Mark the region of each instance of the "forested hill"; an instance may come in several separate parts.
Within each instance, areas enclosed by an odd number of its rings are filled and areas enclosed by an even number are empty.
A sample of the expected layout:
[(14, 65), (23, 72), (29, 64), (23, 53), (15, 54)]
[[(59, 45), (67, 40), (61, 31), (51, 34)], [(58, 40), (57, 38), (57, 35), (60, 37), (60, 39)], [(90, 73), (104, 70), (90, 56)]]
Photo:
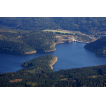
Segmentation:
[(96, 53), (97, 56), (106, 56), (106, 36), (102, 38), (95, 41), (96, 42), (92, 42), (88, 44), (87, 44), (84, 46), (85, 48), (90, 50)]
[(0, 87), (34, 87), (105, 87), (106, 85), (106, 65), (95, 66), (91, 67), (78, 68), (65, 70), (53, 71), (50, 67), (51, 62), (54, 62), (50, 60), (52, 60), (56, 57), (52, 55), (48, 55), (44, 56), (38, 57), (37, 58), (27, 61), (22, 64), (25, 68), (20, 70), (16, 72), (3, 73), (1, 74), (0, 72)]
[(39, 52), (44, 52), (49, 50), (49, 51), (51, 50), (55, 50), (54, 45), (55, 39), (55, 35), (53, 33), (40, 31), (36, 30), (37, 31), (27, 31), (19, 30), (21, 31), (15, 30), (16, 31), (12, 30), (7, 31), (5, 30), (1, 30), (0, 33), (0, 52), (6, 53), (17, 54), (25, 54), (36, 53), (36, 51)]
[(3, 28), (9, 28), (18, 29), (27, 30), (31, 30), (40, 29), (38, 30), (45, 29), (59, 29), (70, 30), (79, 31), (87, 34), (90, 35), (104, 34), (105, 33), (106, 35), (106, 18), (104, 17), (0, 17), (0, 27)]
[(46, 29), (50, 28), (50, 29), (54, 28), (52, 29), (57, 29), (61, 27), (55, 23), (52, 19), (53, 18), (43, 17), (0, 17), (0, 27), (6, 28), (10, 27), (9, 28), (19, 29), (26, 30), (33, 30), (38, 29), (36, 30)]

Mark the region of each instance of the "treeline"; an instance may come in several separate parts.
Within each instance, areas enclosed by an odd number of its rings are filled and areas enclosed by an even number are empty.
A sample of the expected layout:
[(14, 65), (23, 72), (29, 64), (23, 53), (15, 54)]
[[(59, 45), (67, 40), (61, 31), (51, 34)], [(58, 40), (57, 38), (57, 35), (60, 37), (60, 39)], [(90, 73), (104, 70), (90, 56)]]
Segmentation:
[(39, 30), (46, 29), (51, 28), (49, 29), (55, 28), (56, 29), (60, 28), (58, 24), (57, 26), (57, 24), (53, 22), (52, 18), (46, 17), (0, 17), (0, 24), (1, 28), (5, 28), (9, 27), (15, 29), (30, 30), (36, 30), (34, 29)]
[(88, 44), (87, 44), (84, 46), (85, 48), (94, 52), (96, 52), (94, 53), (98, 56), (106, 56), (106, 36), (104, 37), (102, 37), (102, 38), (95, 41), (96, 42), (92, 42)]
[(89, 42), (93, 41), (92, 40), (90, 37), (79, 34), (75, 34), (74, 36), (76, 37), (78, 41)]
[[(59, 87), (93, 87), (105, 87), (106, 85), (106, 65), (95, 66), (91, 67), (78, 68), (65, 70), (53, 71), (52, 71), (48, 65), (49, 61), (55, 57), (51, 55), (46, 55), (46, 56), (35, 58), (37, 59), (33, 59), (22, 64), (25, 68), (20, 70), (16, 72), (4, 73), (0, 74), (0, 86), (3, 87), (18, 87), (16, 86), (24, 87), (33, 87), (31, 86), (40, 87), (54, 87), (52, 86)], [(38, 66), (39, 68), (39, 70), (37, 71), (31, 71), (33, 70), (37, 70)], [(45, 64), (43, 68), (42, 65), (44, 64)]]
[(105, 33), (106, 35), (106, 29), (106, 18), (104, 17), (0, 17), (0, 27), (3, 28), (21, 29), (26, 30), (33, 30), (38, 29), (36, 30), (49, 29), (61, 29), (68, 30), (79, 31), (85, 33), (89, 35), (93, 35), (104, 34), (104, 31)]
[(18, 42), (8, 41), (4, 41), (6, 40), (2, 41), (4, 40), (0, 40), (0, 52), (5, 53), (18, 54), (23, 54), (30, 50), (34, 50), (32, 49), (31, 49), (29, 45), (23, 44)]
[(49, 32), (45, 32), (36, 30), (37, 31), (18, 31), (20, 32), (16, 31), (17, 32), (11, 31), (12, 32), (6, 31), (0, 31), (0, 52), (8, 53), (19, 54), (26, 54), (24, 53), (32, 51), (36, 50), (38, 52), (45, 52), (47, 50), (53, 50), (55, 49), (53, 45), (54, 45), (55, 39), (55, 35), (53, 33)]
[(51, 55), (45, 55), (47, 56), (42, 56), (35, 58), (31, 60), (29, 60), (23, 63), (24, 64), (20, 65), (26, 69), (22, 69), (19, 71), (25, 72), (23, 71), (33, 73), (38, 73), (43, 72), (41, 73), (47, 72), (51, 72), (52, 71), (49, 65), (50, 65), (51, 61), (53, 60), (55, 56)]
[(106, 18), (104, 17), (57, 17), (53, 18), (54, 22), (60, 25), (62, 29), (69, 30), (79, 31), (85, 33), (89, 35), (94, 35), (92, 34), (96, 35), (98, 31), (99, 32), (104, 31), (106, 30), (106, 23), (105, 25)]

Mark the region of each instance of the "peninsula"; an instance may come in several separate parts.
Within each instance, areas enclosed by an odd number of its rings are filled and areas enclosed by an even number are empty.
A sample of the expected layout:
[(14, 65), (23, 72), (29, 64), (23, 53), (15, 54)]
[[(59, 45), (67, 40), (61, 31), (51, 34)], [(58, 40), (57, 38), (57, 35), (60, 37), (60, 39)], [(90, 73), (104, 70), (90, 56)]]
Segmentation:
[(25, 71), (26, 72), (34, 73), (45, 72), (52, 71), (53, 67), (51, 66), (54, 65), (56, 63), (57, 59), (57, 57), (52, 55), (45, 55), (47, 56), (42, 56), (35, 58), (31, 60), (29, 60), (25, 62), (21, 65), (24, 69), (18, 70), (23, 72)]
[(97, 57), (98, 56), (106, 56), (106, 35), (105, 37), (101, 37), (103, 38), (97, 40), (94, 42), (89, 43), (84, 46), (85, 48), (95, 53)]
[[(87, 43), (85, 46), (86, 49), (93, 51), (96, 55), (97, 56), (106, 56), (106, 17), (0, 17), (0, 52), (4, 53), (17, 54), (21, 55), (22, 54), (30, 54), (38, 52), (51, 52), (56, 50), (54, 45), (61, 43), (70, 43), (75, 41)], [(97, 66), (80, 68), (70, 69), (64, 70), (64, 69), (57, 71), (53, 71), (53, 66), (56, 62), (58, 58), (55, 56), (51, 55), (47, 55), (45, 56), (41, 56), (25, 62), (22, 65), (23, 68), (16, 72), (2, 73), (0, 73), (0, 87), (33, 87), (31, 86), (40, 87), (86, 87), (101, 87), (106, 86), (106, 65), (101, 65)]]
[(52, 68), (50, 69), (53, 69), (53, 65), (57, 62), (58, 57), (54, 57), (51, 61), (50, 59), (50, 64), (48, 65)]

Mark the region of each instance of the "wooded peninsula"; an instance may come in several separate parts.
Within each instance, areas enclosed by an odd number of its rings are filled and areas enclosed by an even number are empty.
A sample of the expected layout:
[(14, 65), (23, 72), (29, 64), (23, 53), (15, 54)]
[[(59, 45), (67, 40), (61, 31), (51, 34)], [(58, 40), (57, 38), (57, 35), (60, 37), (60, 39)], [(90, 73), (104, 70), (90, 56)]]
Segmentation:
[[(7, 53), (21, 55), (30, 54), (38, 52), (51, 52), (56, 50), (55, 45), (59, 43), (69, 43), (79, 41), (77, 42), (82, 42), (86, 43), (85, 48), (92, 51), (97, 55), (95, 56), (106, 56), (106, 18), (104, 17), (0, 17), (0, 52), (3, 53)], [(17, 70), (17, 72), (13, 72), (5, 73), (0, 74), (0, 86), (3, 87), (97, 87), (101, 87), (106, 86), (106, 65), (102, 65), (90, 67), (79, 68), (64, 70), (55, 71), (51, 70), (53, 69), (52, 65), (56, 62), (58, 57), (51, 55), (45, 55), (47, 56), (43, 56), (24, 62), (22, 65), (23, 69)]]
[(22, 64), (22, 68), (23, 66), (24, 68), (16, 72), (14, 72), (4, 73), (0, 74), (0, 86), (3, 87), (105, 87), (106, 85), (106, 65), (95, 66), (91, 67), (78, 68), (65, 70), (54, 71), (51, 69), (51, 65), (52, 65), (56, 62), (57, 58), (55, 56), (51, 55), (47, 55), (45, 56), (37, 57), (37, 58), (27, 61)]
[(97, 40), (94, 42), (89, 43), (84, 46), (86, 49), (93, 51), (96, 55), (97, 56), (106, 56), (106, 35), (105, 37), (101, 37), (103, 38)]

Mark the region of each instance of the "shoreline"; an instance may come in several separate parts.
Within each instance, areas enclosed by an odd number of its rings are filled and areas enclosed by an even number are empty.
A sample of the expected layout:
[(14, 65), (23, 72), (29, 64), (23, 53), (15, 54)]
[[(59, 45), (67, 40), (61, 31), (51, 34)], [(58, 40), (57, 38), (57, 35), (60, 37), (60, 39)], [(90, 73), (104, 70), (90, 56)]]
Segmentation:
[(106, 55), (96, 55), (95, 51), (94, 54), (95, 52), (95, 56), (100, 57), (106, 57)]
[(56, 48), (53, 50), (45, 50), (45, 52), (51, 52), (56, 50)]
[[(18, 53), (14, 53), (6, 52), (7, 53), (5, 54), (9, 54), (22, 55), (27, 55), (34, 54), (38, 51), (35, 50), (31, 51), (24, 53), (19, 54), (21, 53), (16, 54)], [(86, 44), (90, 42), (88, 42), (76, 41), (73, 41), (68, 43), (71, 43), (76, 42), (81, 43), (85, 43)], [(53, 50), (45, 50), (44, 53), (48, 52), (52, 52), (56, 50), (56, 48)], [(59, 43), (61, 42), (58, 43), (58, 42), (54, 44), (54, 47), (58, 44), (63, 44), (68, 42), (63, 42)], [(0, 51), (0, 53), (5, 53), (5, 52)], [(38, 53), (39, 53), (40, 52), (38, 52)]]
[(53, 65), (57, 62), (58, 57), (54, 57), (54, 59), (50, 61), (54, 61), (48, 66), (52, 67), (50, 68), (53, 69)]
[(25, 53), (26, 54), (33, 54), (37, 52), (35, 49), (34, 51), (30, 51)]
[[(34, 51), (30, 51), (25, 53), (26, 54), (33, 54), (37, 52), (35, 49)], [(68, 43), (78, 42), (81, 43), (85, 43), (85, 44), (90, 42), (77, 41), (73, 41)], [(56, 48), (53, 50), (47, 50), (43, 51), (46, 53), (47, 52), (52, 52), (56, 50)], [(58, 42), (54, 44), (54, 48), (57, 44), (62, 44), (67, 42), (63, 42), (59, 43)]]
[[(86, 44), (90, 42), (77, 41), (71, 41), (73, 42), (68, 42), (71, 43), (76, 42), (81, 43), (85, 43)], [(56, 48), (53, 50), (45, 50), (45, 52), (52, 52), (56, 50)], [(67, 42), (62, 42), (60, 43), (56, 43), (55, 42), (54, 47), (58, 44), (63, 44)]]

